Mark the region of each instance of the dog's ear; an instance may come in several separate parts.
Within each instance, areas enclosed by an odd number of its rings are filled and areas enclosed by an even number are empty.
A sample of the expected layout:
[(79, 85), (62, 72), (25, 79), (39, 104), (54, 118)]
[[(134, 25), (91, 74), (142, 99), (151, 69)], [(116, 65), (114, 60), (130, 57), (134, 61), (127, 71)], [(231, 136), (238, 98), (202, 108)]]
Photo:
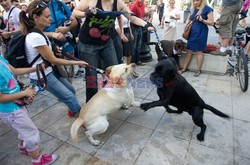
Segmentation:
[(110, 66), (106, 68), (106, 72), (110, 74), (113, 66)]

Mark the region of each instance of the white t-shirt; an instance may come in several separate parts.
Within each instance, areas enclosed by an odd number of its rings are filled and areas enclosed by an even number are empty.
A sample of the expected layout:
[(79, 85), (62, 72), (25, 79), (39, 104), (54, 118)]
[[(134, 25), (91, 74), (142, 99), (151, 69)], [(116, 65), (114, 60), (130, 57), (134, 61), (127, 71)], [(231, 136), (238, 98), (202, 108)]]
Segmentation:
[[(31, 63), (39, 53), (36, 48), (36, 47), (40, 46), (47, 45), (47, 43), (44, 37), (40, 34), (36, 32), (32, 32), (28, 34), (27, 34), (25, 42), (25, 50), (28, 62), (29, 63)], [(29, 74), (29, 78), (37, 80), (38, 79), (36, 73), (37, 72), (33, 72)], [(40, 56), (32, 66), (34, 67), (38, 64), (42, 63), (43, 61), (43, 60)], [(50, 67), (49, 67), (45, 69), (45, 73), (46, 75), (52, 72), (52, 68)], [(49, 46), (51, 49), (51, 44), (49, 41)], [(40, 76), (42, 77), (41, 73)]]
[(180, 13), (176, 8), (170, 11), (169, 8), (166, 8), (164, 11), (165, 21), (169, 22), (173, 22), (171, 21), (176, 22), (176, 20), (172, 19), (170, 19), (170, 16), (177, 17), (175, 16), (180, 14)]
[[(10, 10), (14, 7), (12, 6), (9, 11), (5, 12), (4, 11), (3, 18), (4, 22), (6, 26), (6, 29), (9, 29), (9, 31), (16, 31), (14, 30), (19, 29), (19, 15), (21, 11), (19, 8), (15, 7), (14, 8), (12, 11)], [(11, 11), (10, 16), (9, 16), (9, 12)], [(8, 19), (8, 15), (9, 17), (9, 21)]]
[[(128, 28), (130, 25), (130, 23), (128, 19), (123, 15), (121, 15), (123, 23), (123, 28)], [(115, 22), (115, 27), (116, 29), (119, 28), (119, 24), (118, 17)]]

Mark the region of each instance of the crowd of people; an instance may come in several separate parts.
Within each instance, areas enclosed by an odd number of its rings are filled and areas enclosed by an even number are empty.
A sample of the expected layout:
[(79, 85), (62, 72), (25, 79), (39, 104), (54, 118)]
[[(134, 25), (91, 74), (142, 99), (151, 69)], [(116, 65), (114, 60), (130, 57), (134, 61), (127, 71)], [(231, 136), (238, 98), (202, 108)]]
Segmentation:
[[(0, 119), (17, 131), (19, 140), (18, 148), (20, 152), (31, 155), (33, 164), (36, 165), (51, 163), (57, 159), (56, 155), (41, 154), (39, 149), (40, 139), (39, 132), (27, 113), (26, 107), (17, 105), (12, 101), (25, 96), (33, 99), (35, 96), (35, 90), (31, 88), (21, 91), (15, 75), (29, 74), (31, 84), (37, 85), (39, 80), (37, 73), (35, 71), (36, 65), (46, 62), (43, 66), (47, 82), (46, 90), (52, 94), (65, 104), (68, 108), (67, 116), (72, 117), (77, 117), (81, 108), (76, 98), (74, 86), (72, 84), (73, 78), (81, 77), (85, 69), (86, 91), (86, 103), (98, 92), (97, 71), (87, 66), (98, 67), (104, 69), (107, 67), (125, 62), (126, 64), (134, 63), (138, 65), (144, 65), (140, 60), (140, 53), (142, 42), (142, 33), (148, 31), (153, 31), (152, 20), (155, 10), (151, 8), (142, 0), (136, 0), (132, 3), (128, 0), (81, 0), (77, 6), (74, 6), (70, 0), (35, 0), (27, 5), (20, 5), (18, 0), (0, 0), (0, 4), (4, 10), (2, 17), (0, 20), (1, 38), (0, 75)], [(206, 4), (206, 0), (191, 0), (192, 5), (191, 12), (187, 20), (187, 25), (190, 21), (194, 20), (187, 43), (187, 53), (185, 57), (183, 68), (179, 70), (180, 74), (186, 71), (192, 57), (192, 53), (195, 52), (197, 60), (197, 69), (194, 76), (198, 77), (200, 75), (203, 61), (203, 52), (206, 48), (208, 35), (208, 26), (214, 25), (213, 9)], [(226, 51), (231, 49), (232, 43), (232, 39), (239, 21), (238, 16), (242, 6), (242, 0), (222, 0), (222, 7), (219, 32), (221, 39), (221, 49), (214, 54), (225, 55)], [(160, 0), (157, 8), (159, 16), (159, 26), (164, 29), (164, 40), (177, 40), (177, 26), (176, 22), (182, 18), (177, 8), (174, 0)], [(25, 50), (28, 64), (37, 59), (30, 68), (13, 68), (6, 59), (8, 55), (8, 44), (12, 37), (20, 32), (26, 36), (25, 41)], [(61, 56), (64, 54), (77, 57), (81, 61), (73, 61)], [(74, 65), (78, 65), (79, 69), (75, 75)]]

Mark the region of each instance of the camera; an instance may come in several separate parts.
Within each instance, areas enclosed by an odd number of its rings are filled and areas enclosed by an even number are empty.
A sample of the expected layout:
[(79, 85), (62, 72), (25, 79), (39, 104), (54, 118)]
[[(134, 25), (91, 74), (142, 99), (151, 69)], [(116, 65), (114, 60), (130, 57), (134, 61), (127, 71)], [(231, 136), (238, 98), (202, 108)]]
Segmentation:
[(63, 26), (70, 26), (72, 22), (70, 19), (66, 19), (63, 23)]
[[(67, 26), (66, 27), (71, 25), (72, 22), (71, 19), (65, 19), (63, 23), (63, 26)], [(73, 36), (71, 32), (69, 30), (65, 35), (66, 39), (68, 36), (68, 38), (73, 39)]]

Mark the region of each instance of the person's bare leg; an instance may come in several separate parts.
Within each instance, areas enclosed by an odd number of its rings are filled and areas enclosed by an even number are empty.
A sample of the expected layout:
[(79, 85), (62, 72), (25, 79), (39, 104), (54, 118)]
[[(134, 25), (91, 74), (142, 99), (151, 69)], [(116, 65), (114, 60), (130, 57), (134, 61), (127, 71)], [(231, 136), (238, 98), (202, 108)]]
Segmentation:
[(197, 71), (201, 71), (201, 69), (203, 62), (203, 56), (202, 51), (197, 51), (196, 54), (197, 67)]
[(39, 146), (38, 148), (31, 152), (31, 155), (32, 159), (35, 159), (39, 157), (40, 155), (40, 151)]
[[(227, 46), (232, 43), (231, 39), (232, 38), (224, 38), (226, 39), (222, 39), (221, 42), (221, 46), (225, 48), (227, 48)], [(230, 42), (231, 42), (231, 43), (230, 43)]]
[(248, 42), (246, 48), (245, 52), (246, 52), (247, 55), (250, 55), (250, 42)]
[(187, 50), (187, 53), (184, 60), (183, 69), (182, 70), (186, 71), (188, 66), (189, 66), (190, 62), (192, 58), (192, 51), (191, 50)]

